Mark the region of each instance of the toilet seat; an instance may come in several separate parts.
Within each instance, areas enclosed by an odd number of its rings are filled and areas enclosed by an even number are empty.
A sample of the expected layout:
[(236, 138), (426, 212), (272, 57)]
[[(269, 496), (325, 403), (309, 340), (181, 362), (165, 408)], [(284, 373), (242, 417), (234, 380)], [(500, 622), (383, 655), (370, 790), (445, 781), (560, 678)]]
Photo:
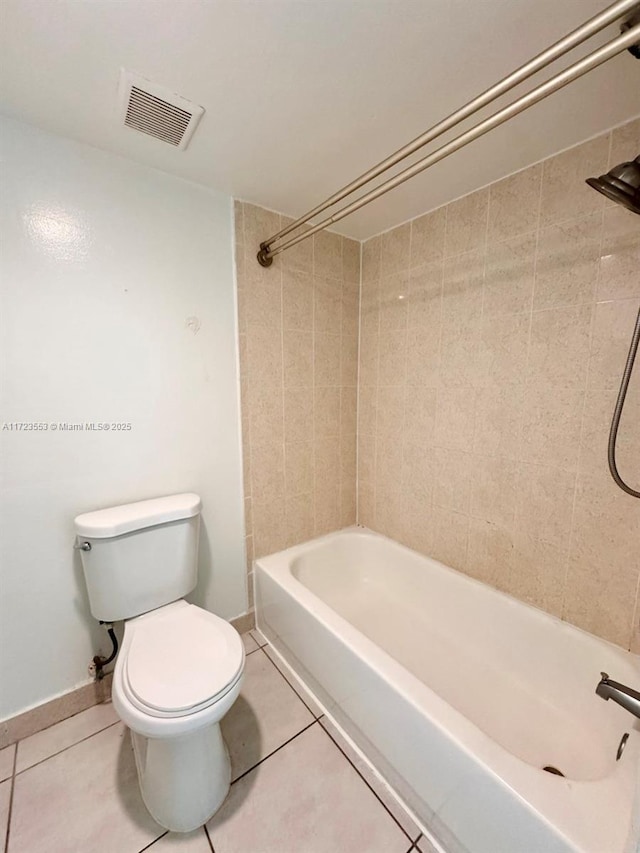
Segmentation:
[(244, 649), (240, 636), (228, 622), (201, 608), (181, 600), (126, 623), (125, 630), (131, 633), (121, 665), (122, 687), (127, 699), (140, 711), (153, 717), (175, 718), (192, 715), (216, 703), (236, 687), (242, 677), (244, 666)]

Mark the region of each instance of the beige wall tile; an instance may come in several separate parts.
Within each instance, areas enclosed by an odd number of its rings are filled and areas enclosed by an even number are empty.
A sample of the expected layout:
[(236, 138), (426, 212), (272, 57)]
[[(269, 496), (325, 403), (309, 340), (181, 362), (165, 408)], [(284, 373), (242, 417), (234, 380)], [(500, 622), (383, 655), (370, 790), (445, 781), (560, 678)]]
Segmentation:
[(533, 312), (532, 320), (527, 371), (527, 377), (531, 385), (573, 387), (584, 387), (589, 355), (592, 312), (592, 305)]
[(465, 571), (467, 566), (467, 553), (469, 530), (469, 519), (467, 515), (436, 507), (433, 511), (433, 527), (432, 552), (431, 556), (448, 566), (461, 571)]
[(640, 570), (638, 555), (640, 551), (640, 508), (637, 500), (620, 490), (606, 472), (580, 470), (578, 475), (576, 493), (570, 556), (593, 566), (607, 565), (612, 575), (633, 568), (637, 574)]
[(350, 483), (355, 484), (357, 472), (357, 442), (355, 434), (349, 433), (340, 437), (340, 473), (341, 485), (345, 486)]
[(404, 383), (406, 375), (407, 330), (400, 330), (379, 335), (379, 344), (378, 380), (380, 385), (398, 385)]
[(605, 210), (604, 217), (603, 239), (600, 266), (600, 274), (597, 291), (597, 301), (640, 297), (640, 276), (637, 272), (640, 268), (640, 217), (618, 206)]
[(601, 232), (601, 213), (576, 220), (568, 220), (541, 230), (539, 234), (533, 306), (534, 310), (558, 307), (593, 301), (599, 272)]
[[(285, 252), (280, 256), (283, 270), (298, 270), (310, 273), (313, 271), (313, 237), (301, 242)], [(298, 236), (308, 229), (308, 227), (301, 227), (291, 232), (287, 235), (287, 239), (291, 239)], [(294, 221), (291, 217), (281, 216), (281, 228), (286, 227)]]
[(249, 383), (253, 387), (282, 385), (283, 360), (282, 347), (282, 337), (280, 331), (272, 329), (266, 326), (256, 326), (248, 325), (247, 330), (247, 363)]
[(286, 548), (287, 538), (285, 504), (284, 497), (276, 497), (272, 496), (266, 501), (254, 502), (253, 506), (254, 528), (254, 545), (255, 559)]
[(277, 329), (282, 327), (282, 279), (280, 271), (262, 267), (256, 262), (255, 266), (251, 262), (248, 266), (243, 287), (243, 316), (247, 325), (262, 325)]
[(358, 435), (375, 434), (376, 430), (377, 402), (377, 385), (364, 385), (360, 382), (358, 390)]
[(526, 370), (530, 324), (530, 317), (525, 314), (484, 315), (480, 327), (480, 334), (478, 360), (476, 372), (480, 385), (502, 386), (517, 382), (524, 374)]
[(437, 447), (434, 451), (434, 487), (433, 498), (434, 506), (467, 514), (469, 513), (472, 487), (472, 456), (469, 452), (458, 450), (453, 450)]
[(486, 386), (481, 392), (476, 394), (473, 447), (475, 452), (482, 455), (494, 455), (514, 459), (521, 455), (521, 447), (520, 440), (524, 403), (526, 396), (524, 383), (519, 382), (497, 386)]
[(252, 497), (255, 502), (265, 502), (271, 497), (284, 495), (285, 489), (284, 462), (284, 448), (281, 443), (269, 441), (261, 443), (252, 440), (251, 449), (252, 483)]
[(312, 439), (307, 441), (289, 442), (285, 444), (285, 488), (287, 496), (313, 492), (314, 488), (313, 445)]
[(379, 303), (380, 319), (380, 330), (381, 334), (406, 328), (409, 291), (409, 275), (408, 270), (381, 278), (380, 283), (380, 299)]
[(375, 530), (376, 529), (375, 516), (375, 484), (371, 481), (358, 480), (358, 496), (357, 519), (358, 523)]
[(370, 385), (377, 385), (378, 379), (379, 351), (379, 336), (363, 334), (361, 337), (359, 347), (359, 364), (358, 373), (359, 383)]
[(517, 464), (514, 460), (498, 457), (476, 457), (468, 464), (471, 489), (470, 514), (474, 518), (489, 522), (508, 530), (512, 530), (515, 516), (515, 501), (518, 482), (518, 473)]
[(310, 331), (300, 331), (288, 329), (283, 332), (284, 368), (284, 386), (312, 386), (314, 377), (314, 333)]
[[(611, 421), (619, 389), (588, 388), (585, 398), (580, 445), (580, 470), (587, 473), (598, 474), (605, 479), (609, 476), (607, 460), (608, 443)], [(638, 424), (640, 424), (640, 376), (634, 371), (625, 402), (616, 442), (616, 459), (618, 470), (625, 481), (636, 488), (640, 488), (640, 452), (638, 448)]]
[(565, 388), (538, 386), (529, 386), (526, 391), (522, 412), (520, 459), (542, 465), (554, 465), (567, 470), (573, 470), (577, 468), (584, 401), (584, 388), (571, 386)]
[(316, 275), (314, 279), (314, 330), (335, 333), (341, 328), (342, 306), (342, 284), (340, 280)]
[(411, 239), (410, 266), (414, 268), (443, 258), (447, 208), (443, 207), (411, 221)]
[(484, 267), (484, 255), (479, 252), (472, 252), (446, 259), (444, 267), (442, 313), (444, 321), (449, 319), (459, 323), (470, 322), (479, 318), (482, 314)]
[(380, 386), (378, 390), (376, 431), (377, 435), (385, 439), (395, 439), (401, 442), (404, 431), (404, 411), (405, 391), (402, 385), (395, 386)]
[(513, 567), (513, 540), (511, 532), (486, 520), (471, 518), (469, 524), (468, 556), (465, 571), (473, 577), (481, 581), (504, 591), (508, 590)]
[(341, 492), (339, 484), (325, 489), (316, 490), (315, 499), (315, 526), (314, 535), (319, 536), (340, 528), (341, 520)]
[(633, 159), (638, 156), (640, 149), (640, 117), (630, 121), (612, 131), (611, 136), (611, 146), (609, 162), (607, 168), (609, 169), (619, 164)]
[(316, 438), (320, 437), (339, 436), (340, 430), (340, 387), (316, 387), (314, 393), (314, 430)]
[(425, 445), (419, 440), (406, 438), (402, 447), (402, 484), (404, 496), (414, 504), (418, 504), (426, 511), (431, 512), (437, 482), (436, 477), (438, 460), (436, 456), (438, 451), (434, 448)]
[(363, 285), (378, 279), (380, 275), (380, 258), (381, 236), (380, 234), (362, 243), (362, 279)]
[(326, 437), (316, 437), (314, 445), (314, 472), (316, 491), (316, 496), (320, 491), (340, 485), (340, 440), (338, 436), (328, 436)]
[(433, 445), (435, 434), (435, 428), (437, 393), (435, 388), (427, 387), (415, 387), (407, 386), (405, 390), (404, 417), (404, 434), (407, 438), (420, 443), (426, 447)]
[(515, 537), (512, 561), (512, 570), (509, 581), (508, 591), (520, 599), (561, 618), (564, 599), (568, 549), (523, 535)]
[(458, 388), (439, 388), (437, 396), (435, 438), (436, 446), (457, 450), (470, 450), (473, 443), (475, 412), (475, 390), (466, 386)]
[(406, 223), (382, 234), (380, 246), (380, 276), (383, 277), (409, 268), (410, 253), (411, 223)]
[(312, 387), (287, 387), (284, 392), (284, 435), (287, 443), (306, 440), (312, 437), (314, 416), (314, 392)]
[(443, 268), (443, 261), (440, 260), (425, 264), (410, 271), (407, 313), (407, 321), (409, 328), (420, 328), (427, 334), (433, 334), (441, 322), (442, 304)]
[(312, 493), (286, 497), (285, 505), (287, 546), (292, 546), (313, 538), (314, 532), (314, 502)]
[(439, 379), (440, 351), (440, 323), (434, 328), (427, 329), (417, 328), (408, 328), (407, 335), (406, 380), (408, 385), (413, 386), (425, 385), (432, 387), (437, 386)]
[(251, 443), (282, 442), (284, 437), (283, 404), (283, 393), (282, 386), (256, 385), (251, 387), (248, 399), (249, 426)]
[(632, 640), (634, 606), (637, 592), (638, 572), (636, 567), (635, 571), (628, 566), (613, 572), (609, 563), (588, 563), (583, 558), (569, 557), (563, 613), (564, 619), (588, 631), (629, 649)]
[(321, 332), (314, 332), (314, 381), (316, 386), (339, 386), (341, 381), (341, 335)]
[(482, 189), (453, 202), (447, 206), (446, 219), (445, 255), (449, 256), (464, 253), (483, 248), (485, 243), (487, 230), (487, 218), (489, 193), (488, 189)]
[(531, 310), (534, 282), (535, 258), (537, 234), (526, 234), (497, 243), (490, 243), (487, 248), (484, 281), (483, 315), (488, 316), (527, 312)]
[(640, 299), (630, 299), (599, 303), (595, 307), (589, 366), (589, 388), (618, 388), (626, 361), (635, 322), (640, 305)]
[(314, 261), (314, 273), (318, 276), (327, 276), (336, 279), (342, 280), (343, 275), (342, 244), (343, 238), (339, 235), (326, 231), (316, 233), (313, 237)]
[(524, 535), (554, 544), (560, 547), (567, 547), (571, 530), (572, 514), (576, 480), (576, 473), (549, 466), (535, 465), (520, 463), (518, 467), (515, 506), (515, 535)]
[(357, 508), (356, 503), (356, 490), (355, 481), (345, 484), (341, 484), (340, 493), (340, 518), (339, 523), (340, 527), (345, 527), (353, 525), (356, 523)]
[(597, 176), (606, 171), (609, 147), (609, 133), (586, 142), (543, 162), (543, 169), (540, 223), (542, 227), (568, 219), (600, 211), (604, 206), (604, 198), (585, 183), (587, 177)]
[(475, 386), (480, 384), (483, 371), (481, 347), (482, 343), (481, 334), (482, 317), (478, 316), (460, 323), (449, 318), (445, 319), (441, 327), (439, 377), (441, 385), (448, 387), (459, 386)]
[(376, 447), (376, 439), (374, 435), (360, 434), (358, 440), (358, 476), (359, 482), (367, 481), (371, 482), (375, 481)]
[(308, 272), (288, 269), (283, 271), (282, 282), (283, 314), (283, 322), (285, 329), (313, 330), (313, 276)]
[[(277, 213), (245, 202), (243, 206), (244, 218), (244, 241), (248, 249), (255, 256), (259, 248), (260, 243), (270, 237), (281, 229), (281, 216)], [(273, 259), (275, 264), (277, 259)]]
[(502, 240), (537, 229), (542, 175), (542, 164), (537, 164), (490, 186), (489, 196), (488, 241)]
[(342, 252), (343, 250), (343, 279), (347, 282), (354, 282), (359, 284), (360, 280), (360, 264), (361, 244), (357, 241), (343, 237)]

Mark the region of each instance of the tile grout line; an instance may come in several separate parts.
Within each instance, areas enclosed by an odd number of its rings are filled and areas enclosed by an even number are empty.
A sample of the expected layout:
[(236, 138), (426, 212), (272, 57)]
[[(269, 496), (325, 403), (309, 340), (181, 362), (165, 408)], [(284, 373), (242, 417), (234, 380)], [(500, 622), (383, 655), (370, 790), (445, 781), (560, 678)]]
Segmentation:
[[(57, 751), (19, 771), (14, 774), (15, 776), (23, 774), (35, 767), (40, 765), (54, 757), (88, 740), (96, 735), (101, 733), (122, 722), (118, 719), (112, 723), (92, 733)], [(16, 758), (17, 756), (17, 748), (16, 750)]]
[(368, 781), (360, 772), (356, 766), (340, 745), (331, 734), (324, 726), (320, 725), (320, 727), (334, 744), (343, 756), (351, 766), (359, 777), (376, 798), (380, 804), (414, 846), (417, 840), (421, 837), (422, 833), (420, 832), (414, 841), (383, 801)]
[(7, 853), (9, 845), (10, 831), (14, 797), (18, 748), (19, 740), (15, 745), (11, 778), (11, 784), (8, 810), (7, 815), (7, 824), (4, 842), (4, 853)]
[(276, 670), (290, 687), (309, 712), (313, 716), (315, 720), (319, 720), (325, 714), (316, 715), (314, 711), (309, 707), (303, 698), (286, 676), (272, 659), (265, 651), (266, 646), (259, 648), (263, 652), (265, 656)]
[(230, 783), (234, 785), (270, 758), (279, 751), (289, 744), (314, 725), (318, 724), (318, 720), (314, 718), (312, 722), (311, 722), (298, 732), (267, 755), (261, 759), (241, 774)]
[(159, 841), (167, 835), (169, 834), (169, 830), (166, 830), (154, 839), (148, 844), (144, 847), (140, 849), (139, 853), (143, 853), (148, 850)]
[(216, 853), (215, 852), (209, 833), (206, 824), (206, 822), (203, 826), (205, 836), (207, 840), (212, 853)]

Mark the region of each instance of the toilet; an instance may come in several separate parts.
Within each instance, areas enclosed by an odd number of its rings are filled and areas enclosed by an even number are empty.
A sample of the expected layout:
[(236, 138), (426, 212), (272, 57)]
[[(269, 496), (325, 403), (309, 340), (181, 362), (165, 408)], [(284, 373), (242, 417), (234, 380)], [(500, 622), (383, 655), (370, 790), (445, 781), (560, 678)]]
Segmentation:
[(201, 505), (199, 495), (188, 493), (148, 500), (79, 515), (74, 522), (93, 617), (106, 623), (124, 620), (124, 636), (114, 671), (112, 698), (116, 712), (131, 731), (140, 789), (148, 811), (161, 826), (173, 831), (188, 832), (204, 824), (223, 803), (230, 786), (230, 762), (219, 723), (239, 695), (244, 671), (244, 648), (240, 636), (227, 621), (183, 599), (196, 586), (199, 521)]

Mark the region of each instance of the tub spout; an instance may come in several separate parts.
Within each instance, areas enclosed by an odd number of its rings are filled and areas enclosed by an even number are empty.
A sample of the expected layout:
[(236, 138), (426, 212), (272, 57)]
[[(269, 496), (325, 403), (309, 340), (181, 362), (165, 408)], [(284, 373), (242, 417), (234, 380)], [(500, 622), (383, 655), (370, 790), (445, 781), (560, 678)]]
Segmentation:
[(596, 688), (596, 694), (606, 700), (611, 699), (620, 705), (635, 716), (640, 718), (640, 692), (622, 684), (610, 679), (607, 673), (601, 672), (602, 677)]

